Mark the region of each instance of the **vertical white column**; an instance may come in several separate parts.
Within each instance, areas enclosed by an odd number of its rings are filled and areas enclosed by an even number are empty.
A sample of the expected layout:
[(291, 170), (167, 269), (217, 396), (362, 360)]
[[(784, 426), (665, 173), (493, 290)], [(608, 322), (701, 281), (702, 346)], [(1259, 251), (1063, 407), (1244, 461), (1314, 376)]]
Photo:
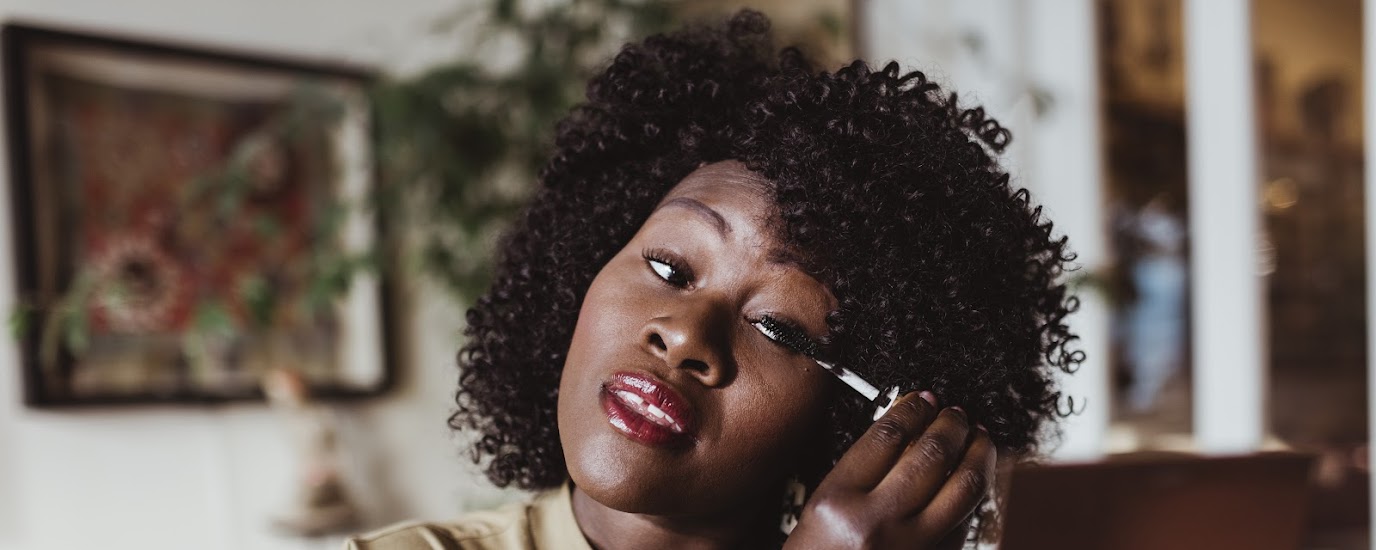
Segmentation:
[[(1367, 335), (1368, 360), (1367, 379), (1368, 427), (1368, 446), (1376, 440), (1376, 385), (1376, 339), (1376, 264), (1373, 260), (1376, 256), (1376, 208), (1376, 138), (1376, 78), (1376, 0), (1365, 0), (1362, 7), (1364, 118), (1363, 138), (1365, 151), (1364, 174), (1365, 255), (1366, 259)], [(1369, 495), (1376, 495), (1376, 476), (1372, 476)], [(1371, 506), (1371, 525), (1376, 525), (1376, 506)], [(1376, 467), (1376, 453), (1369, 453), (1372, 465)]]
[[(1068, 237), (1082, 274), (1104, 267), (1107, 260), (1106, 230), (1104, 221), (1102, 145), (1100, 138), (1100, 112), (1095, 14), (1094, 0), (1034, 0), (1021, 7), (1025, 23), (1021, 60), (1028, 81), (1046, 89), (1055, 99), (1055, 106), (1039, 118), (1029, 117), (1028, 128), (1013, 127), (1015, 141), (1023, 140), (1023, 175), (1036, 200), (1043, 204), (1058, 233)], [(1093, 459), (1104, 453), (1111, 408), (1109, 373), (1109, 310), (1103, 295), (1086, 287), (1077, 290), (1082, 309), (1071, 317), (1070, 324), (1081, 340), (1075, 345), (1087, 355), (1076, 374), (1059, 377), (1060, 388), (1083, 412), (1065, 419), (1061, 444), (1052, 455), (1061, 460)]]
[(1215, 453), (1248, 452), (1259, 447), (1265, 430), (1264, 397), (1267, 364), (1264, 358), (1262, 282), (1258, 274), (1259, 210), (1257, 204), (1257, 154), (1254, 116), (1250, 0), (1184, 0), (1192, 302), (1193, 301), (1194, 434), (1201, 451)]

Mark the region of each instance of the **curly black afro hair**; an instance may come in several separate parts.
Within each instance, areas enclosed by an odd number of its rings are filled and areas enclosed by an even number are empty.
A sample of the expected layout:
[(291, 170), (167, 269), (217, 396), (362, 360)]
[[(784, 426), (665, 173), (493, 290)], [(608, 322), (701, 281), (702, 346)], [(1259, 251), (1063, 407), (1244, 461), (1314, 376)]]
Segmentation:
[[(587, 87), (587, 99), (558, 126), (554, 155), (540, 175), (540, 190), (517, 224), (502, 239), (494, 283), (467, 314), (466, 343), (459, 353), (460, 383), (451, 427), (479, 432), (473, 454), (496, 485), (536, 489), (555, 487), (568, 479), (555, 421), (559, 379), (585, 291), (597, 273), (631, 238), (668, 190), (701, 164), (734, 158), (771, 181), (781, 221), (780, 236), (809, 258), (808, 269), (831, 288), (841, 306), (828, 318), (832, 346), (847, 365), (878, 385), (933, 390), (945, 405), (959, 405), (987, 428), (1002, 456), (1030, 456), (1057, 416), (1060, 397), (1052, 381), (1053, 369), (1071, 370), (1083, 359), (1065, 322), (1076, 303), (1059, 277), (1072, 256), (1022, 188), (1014, 189), (995, 159), (1011, 136), (979, 108), (964, 108), (919, 72), (902, 73), (894, 62), (877, 71), (859, 60), (833, 73), (820, 71), (796, 49), (773, 50), (765, 17), (744, 11), (724, 25), (697, 27), (627, 45)], [(864, 402), (848, 393), (833, 405), (830, 466), (869, 424)]]

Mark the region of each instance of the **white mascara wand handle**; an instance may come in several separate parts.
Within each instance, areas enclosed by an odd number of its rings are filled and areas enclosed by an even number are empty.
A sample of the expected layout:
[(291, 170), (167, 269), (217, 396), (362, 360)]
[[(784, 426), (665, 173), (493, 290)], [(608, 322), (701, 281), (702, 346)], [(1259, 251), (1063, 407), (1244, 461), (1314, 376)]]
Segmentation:
[(817, 360), (818, 364), (835, 375), (842, 381), (872, 402), (876, 402), (877, 406), (873, 419), (876, 420), (891, 408), (896, 401), (899, 389), (895, 386), (890, 388), (885, 392), (883, 401), (877, 401), (881, 395), (881, 391), (876, 387), (852, 371), (843, 367), (836, 366), (825, 361)]
[(877, 421), (880, 418), (895, 404), (898, 396), (899, 390), (898, 386), (893, 386), (885, 393), (886, 403), (881, 404), (877, 407), (872, 419)]

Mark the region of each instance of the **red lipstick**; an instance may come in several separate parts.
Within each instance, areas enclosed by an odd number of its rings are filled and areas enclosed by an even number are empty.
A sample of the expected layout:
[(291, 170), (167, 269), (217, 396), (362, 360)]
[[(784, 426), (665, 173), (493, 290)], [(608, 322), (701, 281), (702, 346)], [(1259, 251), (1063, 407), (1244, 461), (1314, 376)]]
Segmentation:
[(611, 425), (621, 433), (634, 441), (651, 446), (664, 446), (687, 443), (692, 440), (696, 428), (693, 422), (692, 409), (688, 402), (665, 383), (647, 374), (619, 372), (613, 375), (611, 380), (602, 386), (601, 403)]

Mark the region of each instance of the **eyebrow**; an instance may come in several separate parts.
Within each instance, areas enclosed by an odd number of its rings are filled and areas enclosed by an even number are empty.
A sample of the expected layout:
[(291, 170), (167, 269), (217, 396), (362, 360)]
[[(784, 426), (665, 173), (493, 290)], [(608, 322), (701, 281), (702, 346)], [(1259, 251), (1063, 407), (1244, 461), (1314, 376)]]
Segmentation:
[[(726, 234), (731, 233), (733, 229), (727, 220), (718, 212), (707, 205), (695, 199), (687, 197), (676, 197), (665, 202), (660, 207), (676, 206), (697, 212), (711, 222), (724, 239)], [(792, 266), (801, 270), (806, 271), (804, 263), (800, 257), (791, 251), (775, 249), (768, 252), (768, 260), (772, 263)]]
[(731, 226), (720, 213), (698, 200), (687, 197), (676, 197), (664, 203), (660, 208), (671, 206), (678, 206), (686, 208), (699, 213), (707, 218), (714, 226), (723, 237), (734, 230)]
[(790, 251), (774, 249), (769, 252), (768, 260), (774, 264), (791, 266), (807, 273), (811, 274), (802, 258)]

